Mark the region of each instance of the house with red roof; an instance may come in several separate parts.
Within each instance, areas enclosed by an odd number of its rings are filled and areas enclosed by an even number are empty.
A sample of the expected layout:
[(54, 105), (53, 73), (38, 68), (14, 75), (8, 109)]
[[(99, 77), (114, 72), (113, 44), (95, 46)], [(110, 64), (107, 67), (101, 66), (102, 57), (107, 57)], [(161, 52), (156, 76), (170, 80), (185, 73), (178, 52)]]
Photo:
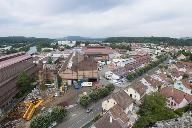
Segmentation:
[(118, 104), (113, 107), (106, 113), (97, 121), (93, 124), (92, 128), (126, 128), (131, 127), (132, 124), (131, 124), (127, 115), (119, 105)]
[(162, 94), (166, 96), (167, 100), (167, 107), (168, 107), (175, 110), (179, 108), (181, 108), (187, 105), (192, 102), (192, 96), (181, 91), (171, 87), (166, 87), (162, 89), (161, 92)]

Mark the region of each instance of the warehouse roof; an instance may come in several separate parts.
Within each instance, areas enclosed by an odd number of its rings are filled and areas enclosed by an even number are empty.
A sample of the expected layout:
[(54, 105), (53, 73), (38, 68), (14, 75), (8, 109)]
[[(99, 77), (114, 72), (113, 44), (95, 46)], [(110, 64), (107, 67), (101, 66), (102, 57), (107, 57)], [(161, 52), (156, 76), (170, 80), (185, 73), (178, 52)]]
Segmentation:
[(7, 59), (3, 61), (0, 62), (0, 69), (7, 67), (11, 65), (22, 61), (27, 59), (31, 58), (31, 56), (26, 54), (22, 55), (22, 54), (13, 58)]

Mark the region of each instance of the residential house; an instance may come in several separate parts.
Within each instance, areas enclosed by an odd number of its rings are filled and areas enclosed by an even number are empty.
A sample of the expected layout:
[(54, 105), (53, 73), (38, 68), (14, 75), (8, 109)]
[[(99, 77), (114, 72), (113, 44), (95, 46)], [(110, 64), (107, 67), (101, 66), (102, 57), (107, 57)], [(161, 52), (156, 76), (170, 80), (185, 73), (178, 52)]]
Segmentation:
[(177, 60), (181, 61), (182, 60), (186, 60), (186, 56), (182, 54), (181, 54), (177, 56)]
[(129, 119), (127, 115), (119, 105), (118, 104), (113, 107), (98, 120), (91, 128), (126, 128), (130, 127), (131, 124), (129, 124)]
[(158, 88), (162, 87), (160, 86), (164, 84), (159, 81), (155, 79), (150, 76), (146, 76), (140, 80), (146, 87), (147, 85), (147, 88), (146, 93), (149, 94), (149, 93), (158, 91)]
[(126, 93), (132, 98), (137, 101), (139, 101), (145, 96), (147, 88), (148, 87), (143, 84), (144, 83), (139, 82), (135, 82), (131, 84), (133, 85), (131, 86), (126, 89), (125, 90)]
[(175, 68), (173, 69), (172, 69), (169, 71), (168, 71), (171, 76), (172, 80), (174, 81), (178, 81), (182, 79), (183, 77), (184, 72), (180, 71), (179, 71)]
[(179, 90), (190, 95), (192, 95), (192, 82), (191, 84), (189, 80), (182, 80), (180, 81), (176, 81), (173, 86), (174, 86), (174, 88)]
[(167, 106), (170, 108), (175, 110), (176, 109), (181, 108), (189, 104), (189, 102), (190, 104), (192, 100), (192, 96), (181, 91), (171, 87), (166, 87), (162, 89), (161, 92), (161, 93), (165, 95), (167, 99)]
[(108, 111), (109, 110), (117, 104), (121, 107), (122, 107), (122, 108), (126, 114), (127, 114), (132, 111), (133, 107), (133, 99), (123, 90), (121, 90), (117, 92), (112, 94), (112, 95), (109, 99), (102, 102), (102, 107), (104, 112)]

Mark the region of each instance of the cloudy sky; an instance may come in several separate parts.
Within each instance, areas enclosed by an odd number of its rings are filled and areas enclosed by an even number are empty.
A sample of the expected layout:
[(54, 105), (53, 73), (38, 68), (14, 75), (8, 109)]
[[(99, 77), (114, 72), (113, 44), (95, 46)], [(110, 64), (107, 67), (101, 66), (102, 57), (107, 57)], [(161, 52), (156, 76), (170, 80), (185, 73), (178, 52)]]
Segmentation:
[(54, 38), (67, 36), (74, 35), (96, 37), (121, 36), (159, 36), (182, 37), (192, 36), (192, 0), (0, 0), (0, 36), (26, 36), (45, 37)]

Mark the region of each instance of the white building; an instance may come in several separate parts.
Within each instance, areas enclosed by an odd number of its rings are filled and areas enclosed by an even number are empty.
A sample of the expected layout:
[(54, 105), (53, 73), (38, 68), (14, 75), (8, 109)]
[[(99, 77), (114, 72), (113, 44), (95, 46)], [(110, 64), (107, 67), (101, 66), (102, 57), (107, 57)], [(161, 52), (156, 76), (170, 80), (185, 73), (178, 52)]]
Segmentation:
[(77, 41), (72, 41), (66, 40), (64, 41), (58, 41), (58, 45), (67, 45), (71, 47), (75, 46), (76, 42)]

